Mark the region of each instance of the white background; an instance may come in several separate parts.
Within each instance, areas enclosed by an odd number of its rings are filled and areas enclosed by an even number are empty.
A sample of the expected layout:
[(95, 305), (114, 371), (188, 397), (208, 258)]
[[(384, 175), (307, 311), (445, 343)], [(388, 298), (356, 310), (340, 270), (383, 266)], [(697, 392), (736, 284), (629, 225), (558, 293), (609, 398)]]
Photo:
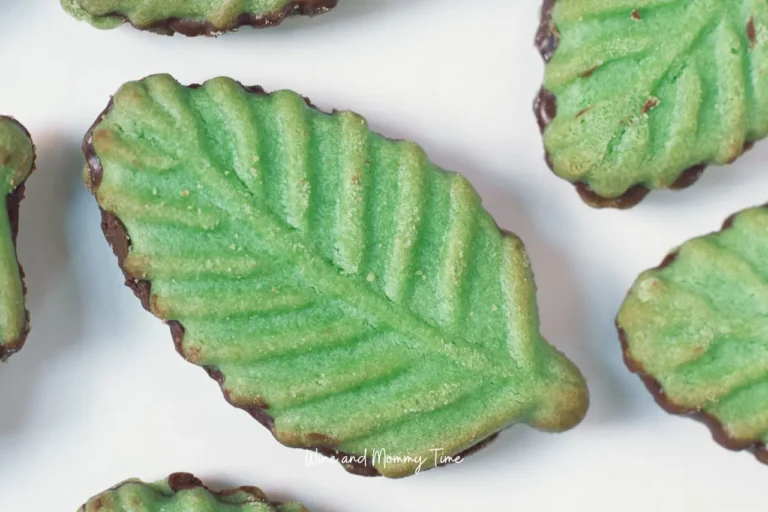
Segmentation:
[[(546, 168), (531, 104), (541, 82), (542, 64), (531, 43), (538, 23), (539, 0), (342, 0), (336, 12), (311, 20), (292, 20), (279, 29), (243, 31), (214, 40), (161, 37), (124, 28), (104, 33), (69, 18), (54, 0), (0, 0), (0, 112), (14, 115), (30, 129), (38, 149), (38, 170), (30, 179), (21, 212), (20, 259), (27, 272), (32, 329), (26, 348), (0, 368), (0, 509), (4, 512), (75, 511), (88, 497), (129, 477), (157, 480), (174, 471), (190, 471), (216, 486), (258, 485), (277, 499), (301, 499), (313, 512), (514, 510), (529, 511), (765, 511), (768, 469), (746, 454), (733, 454), (714, 443), (704, 425), (663, 413), (637, 379), (624, 368), (613, 320), (626, 291), (640, 270), (657, 265), (670, 248), (695, 235), (715, 230), (730, 213), (768, 200), (768, 176), (763, 172), (768, 145), (760, 145), (728, 169), (711, 169), (696, 186), (681, 193), (657, 192), (630, 212), (598, 211), (583, 205), (572, 188)], [(157, 72), (169, 72), (187, 84), (223, 74), (270, 89), (291, 88), (310, 97), (321, 108), (355, 109), (386, 135), (418, 141), (439, 165), (466, 173), (501, 226), (519, 234), (528, 245), (537, 279), (544, 335), (579, 364), (589, 382), (593, 404), (583, 425), (563, 435), (541, 434), (521, 425), (505, 432), (493, 445), (461, 464), (398, 481), (350, 476), (335, 464), (305, 468), (305, 452), (282, 447), (255, 420), (224, 402), (217, 384), (176, 354), (167, 328), (145, 311), (127, 288), (100, 230), (97, 205), (79, 181), (83, 160), (79, 148), (83, 134), (121, 83)]]

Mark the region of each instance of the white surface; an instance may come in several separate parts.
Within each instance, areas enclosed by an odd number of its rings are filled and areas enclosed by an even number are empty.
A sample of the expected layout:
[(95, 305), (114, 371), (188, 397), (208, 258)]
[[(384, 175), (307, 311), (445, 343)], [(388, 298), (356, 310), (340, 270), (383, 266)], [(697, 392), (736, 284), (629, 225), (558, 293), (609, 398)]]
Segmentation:
[[(664, 413), (622, 363), (613, 318), (636, 273), (659, 262), (668, 249), (694, 235), (714, 230), (730, 212), (767, 201), (768, 175), (761, 171), (768, 149), (763, 143), (730, 168), (710, 170), (696, 186), (682, 193), (657, 192), (631, 212), (597, 211), (583, 205), (572, 188), (546, 169), (531, 106), (543, 69), (532, 43), (540, 0), (343, 0), (335, 13), (312, 20), (293, 20), (279, 29), (242, 32), (215, 40), (159, 37), (125, 28), (104, 33), (69, 18), (54, 0), (0, 0), (1, 50), (0, 112), (16, 115), (33, 133), (39, 153), (38, 170), (30, 180), (21, 213), (20, 258), (27, 272), (32, 329), (26, 348), (0, 369), (0, 510), (4, 512), (74, 511), (92, 495), (130, 476), (152, 481), (178, 470), (189, 471), (216, 485), (256, 484), (279, 498), (299, 498), (314, 512), (513, 509), (523, 511), (764, 511), (767, 469), (747, 454), (733, 454), (713, 443), (705, 426)], [(199, 81), (222, 74), (271, 89), (290, 87), (308, 96), (322, 108), (355, 109), (387, 135), (418, 140), (439, 165), (466, 173), (501, 226), (520, 234), (530, 250), (538, 285), (544, 334), (579, 365), (589, 380), (593, 405), (583, 425), (564, 435), (543, 434), (518, 426), (462, 465), (438, 469), (401, 481), (355, 478), (333, 464), (305, 468), (305, 452), (284, 448), (245, 413), (226, 404), (215, 382), (176, 355), (167, 328), (143, 310), (127, 288), (100, 230), (97, 206), (80, 182), (82, 136), (120, 83), (156, 72), (171, 72), (183, 82)]]

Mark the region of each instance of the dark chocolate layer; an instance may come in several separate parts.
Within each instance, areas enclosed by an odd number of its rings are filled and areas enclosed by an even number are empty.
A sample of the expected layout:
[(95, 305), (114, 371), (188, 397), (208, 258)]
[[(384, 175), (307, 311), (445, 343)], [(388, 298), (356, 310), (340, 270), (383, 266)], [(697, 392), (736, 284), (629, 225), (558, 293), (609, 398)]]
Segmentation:
[[(597, 194), (587, 183), (577, 181), (574, 185), (583, 201), (591, 206), (598, 208), (606, 208), (629, 209), (641, 202), (651, 190), (640, 183), (630, 188), (622, 195), (614, 198), (605, 197)], [(552, 18), (556, 0), (544, 0), (541, 15), (541, 21), (535, 39), (535, 44), (545, 63), (549, 62), (554, 54), (559, 44), (559, 34)], [(542, 86), (539, 93), (534, 101), (534, 111), (542, 134), (557, 115), (557, 103), (555, 95)], [(694, 184), (700, 178), (708, 164), (701, 163), (684, 170), (675, 182), (667, 188), (674, 190), (681, 190)], [(553, 168), (548, 152), (545, 159), (549, 167)], [(753, 146), (754, 142), (746, 142), (744, 152)]]
[[(711, 431), (715, 441), (727, 449), (735, 451), (747, 450), (754, 454), (761, 462), (768, 464), (768, 446), (760, 439), (742, 440), (731, 437), (727, 432), (723, 424), (715, 417), (703, 411), (679, 405), (675, 403), (666, 395), (660, 382), (646, 372), (641, 363), (633, 359), (629, 352), (629, 342), (626, 333), (617, 320), (616, 325), (621, 343), (624, 362), (631, 372), (637, 374), (653, 396), (656, 402), (666, 411), (672, 414), (687, 416), (705, 424)], [(677, 258), (679, 252), (674, 252), (667, 255), (659, 266), (653, 270), (659, 270), (671, 265)], [(735, 213), (723, 223), (722, 230), (727, 230), (732, 226)]]
[[(25, 196), (25, 183), (29, 176), (24, 181), (15, 188), (11, 193), (6, 196), (6, 208), (10, 225), (14, 247), (16, 247), (19, 228), (19, 214), (20, 204)], [(4, 361), (23, 348), (29, 333), (30, 327), (30, 315), (28, 309), (26, 312), (26, 320), (24, 329), (19, 337), (6, 343), (0, 347), (0, 361)], [(26, 135), (31, 141), (31, 135), (23, 125), (13, 118), (5, 116), (0, 116), (0, 118), (6, 119), (15, 123)], [(18, 255), (17, 262), (20, 274), (24, 296), (26, 296), (27, 290), (23, 268), (18, 262)], [(30, 174), (35, 171), (36, 165), (36, 155), (35, 155)]]
[[(131, 242), (124, 225), (115, 215), (100, 208), (102, 219), (101, 224), (102, 230), (117, 259), (125, 278), (125, 283), (140, 300), (145, 309), (151, 313), (151, 284), (149, 280), (139, 279), (131, 275), (125, 267), (124, 262), (130, 250)], [(338, 460), (345, 459), (353, 462), (341, 465), (349, 472), (361, 476), (381, 476), (370, 457), (364, 462), (360, 462), (360, 457), (337, 450), (331, 439), (322, 434), (316, 434), (316, 443), (294, 447), (316, 451), (327, 457), (334, 457)], [(95, 195), (103, 177), (103, 168), (93, 145), (93, 134), (96, 128), (109, 112), (114, 104), (111, 99), (109, 103), (86, 134), (82, 146), (88, 169), (88, 188)], [(255, 403), (245, 406), (234, 402), (223, 387), (223, 375), (217, 368), (205, 365), (204, 369), (212, 379), (216, 380), (222, 388), (225, 399), (233, 406), (244, 410), (265, 427), (277, 438), (273, 417), (268, 413), (269, 405), (259, 397)], [(183, 344), (185, 329), (179, 321), (167, 321), (177, 352), (187, 360), (191, 359), (184, 353)], [(454, 456), (455, 461), (475, 453), (490, 444), (499, 434), (495, 433)], [(261, 86), (247, 86), (240, 84), (242, 88), (250, 94), (260, 95), (267, 94)], [(306, 96), (305, 101), (309, 107), (319, 110)], [(199, 87), (199, 84), (192, 84), (186, 87), (193, 89)]]

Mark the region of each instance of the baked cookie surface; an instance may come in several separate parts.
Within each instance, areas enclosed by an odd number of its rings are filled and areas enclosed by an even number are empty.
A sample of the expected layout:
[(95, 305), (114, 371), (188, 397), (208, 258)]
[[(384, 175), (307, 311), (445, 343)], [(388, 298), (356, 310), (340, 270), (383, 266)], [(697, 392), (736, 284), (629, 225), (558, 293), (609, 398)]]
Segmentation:
[(150, 484), (135, 480), (128, 480), (92, 498), (80, 508), (79, 512), (309, 512), (298, 503), (279, 504), (270, 501), (260, 489), (253, 487), (242, 487), (221, 491), (214, 491), (206, 487), (199, 479), (188, 473), (174, 473), (165, 480)]
[(436, 465), (483, 442), (511, 424), (526, 423), (543, 430), (562, 431), (578, 424), (589, 405), (586, 385), (577, 368), (541, 337), (530, 262), (519, 238), (500, 231), (467, 181), (432, 164), (416, 143), (390, 140), (370, 131), (364, 118), (350, 112), (321, 113), (295, 92), (281, 91), (270, 94), (223, 77), (186, 88), (165, 74), (123, 85), (83, 142), (88, 164), (85, 179), (103, 211), (103, 227), (128, 281), (147, 309), (169, 323), (178, 351), (189, 361), (205, 368), (222, 386), (226, 398), (267, 426), (281, 443), (337, 456), (350, 472), (402, 477)]
[(741, 155), (745, 148), (768, 134), (768, 5), (761, 2), (718, 0), (658, 0), (639, 1), (611, 0), (546, 0), (536, 44), (547, 62), (543, 88), (535, 104), (550, 165), (557, 175), (575, 184), (585, 201), (592, 205), (625, 208), (635, 205), (652, 189), (687, 187), (695, 182), (707, 164), (727, 165)]
[(289, 15), (315, 15), (324, 13), (337, 6), (338, 0), (61, 0), (62, 5), (66, 11), (76, 18), (86, 21), (99, 28), (105, 29), (114, 28), (126, 22), (140, 29), (170, 35), (177, 32), (188, 36), (213, 35), (231, 31), (243, 26), (250, 26), (258, 28), (278, 25)]
[(635, 282), (618, 315), (617, 323), (624, 348), (625, 359), (630, 369), (640, 375), (659, 403), (670, 412), (693, 415), (710, 426), (718, 442), (731, 449), (749, 449), (768, 464), (768, 299), (768, 207), (758, 207), (740, 212), (726, 221), (722, 231), (688, 241), (667, 257), (660, 267), (644, 272)]
[(35, 167), (35, 150), (29, 134), (25, 128), (13, 118), (0, 116), (0, 195), (4, 203), (0, 217), (0, 361), (4, 361), (14, 353), (21, 349), (29, 331), (29, 316), (25, 307), (23, 273), (17, 260), (16, 249), (16, 237), (18, 232), (19, 206), (24, 196), (24, 183)]

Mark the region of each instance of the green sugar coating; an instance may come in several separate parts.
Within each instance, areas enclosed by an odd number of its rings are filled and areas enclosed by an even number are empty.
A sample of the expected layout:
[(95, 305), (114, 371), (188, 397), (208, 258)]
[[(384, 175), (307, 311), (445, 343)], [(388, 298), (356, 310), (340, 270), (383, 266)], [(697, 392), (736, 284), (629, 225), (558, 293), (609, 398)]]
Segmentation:
[(243, 487), (220, 492), (211, 491), (192, 475), (179, 473), (172, 475), (168, 479), (152, 484), (145, 483), (138, 480), (129, 480), (92, 498), (78, 512), (309, 512), (298, 503), (272, 504), (260, 489), (253, 487)]
[(107, 29), (114, 28), (128, 21), (137, 27), (151, 29), (153, 25), (173, 19), (210, 24), (213, 33), (231, 30), (242, 24), (242, 16), (265, 20), (257, 24), (265, 26), (279, 22), (286, 14), (292, 14), (292, 10), (309, 9), (310, 14), (318, 14), (328, 10), (336, 3), (329, 0), (61, 0), (62, 7), (74, 17), (88, 22), (98, 28)]
[(22, 185), (32, 171), (35, 163), (35, 153), (33, 144), (26, 130), (14, 119), (0, 116), (0, 197), (2, 202), (0, 206), (0, 360), (4, 360), (19, 349), (24, 342), (28, 328), (28, 316), (25, 308), (23, 283), (17, 259), (13, 228), (9, 214), (9, 209), (18, 213), (18, 205), (20, 198), (12, 195)]
[(658, 382), (668, 401), (683, 411), (702, 411), (720, 423), (732, 446), (765, 445), (768, 441), (768, 207), (745, 210), (732, 218), (732, 224), (723, 231), (691, 240), (681, 246), (674, 261), (665, 267), (644, 272), (634, 284), (618, 316), (618, 326), (624, 330), (628, 355), (644, 372)]
[(311, 108), (296, 92), (250, 93), (232, 79), (216, 78), (197, 88), (185, 88), (165, 74), (123, 85), (87, 141), (104, 171), (99, 182), (90, 184), (101, 208), (114, 214), (125, 226), (132, 245), (122, 267), (130, 277), (151, 282), (150, 310), (161, 319), (179, 321), (186, 331), (180, 350), (189, 361), (223, 374), (223, 387), (230, 401), (241, 408), (267, 407), (277, 439), (288, 446), (332, 448), (349, 454), (382, 453), (403, 460), (374, 462), (375, 468), (386, 476), (403, 476), (434, 465), (434, 450), (454, 455), (514, 423), (523, 422), (544, 430), (560, 431), (577, 425), (587, 409), (587, 390), (578, 369), (541, 337), (530, 263), (522, 243), (515, 235), (501, 233), (469, 183), (460, 175), (439, 170), (416, 143), (390, 140), (369, 130), (366, 120), (352, 112), (323, 113)]
[(560, 42), (546, 69), (544, 86), (556, 96), (557, 115), (544, 133), (545, 144), (554, 172), (569, 181), (585, 183), (600, 196), (615, 199), (637, 184), (652, 189), (671, 187), (686, 169), (699, 164), (727, 164), (741, 155), (746, 143), (766, 137), (768, 127), (768, 3), (754, 0), (556, 0), (552, 19)]

